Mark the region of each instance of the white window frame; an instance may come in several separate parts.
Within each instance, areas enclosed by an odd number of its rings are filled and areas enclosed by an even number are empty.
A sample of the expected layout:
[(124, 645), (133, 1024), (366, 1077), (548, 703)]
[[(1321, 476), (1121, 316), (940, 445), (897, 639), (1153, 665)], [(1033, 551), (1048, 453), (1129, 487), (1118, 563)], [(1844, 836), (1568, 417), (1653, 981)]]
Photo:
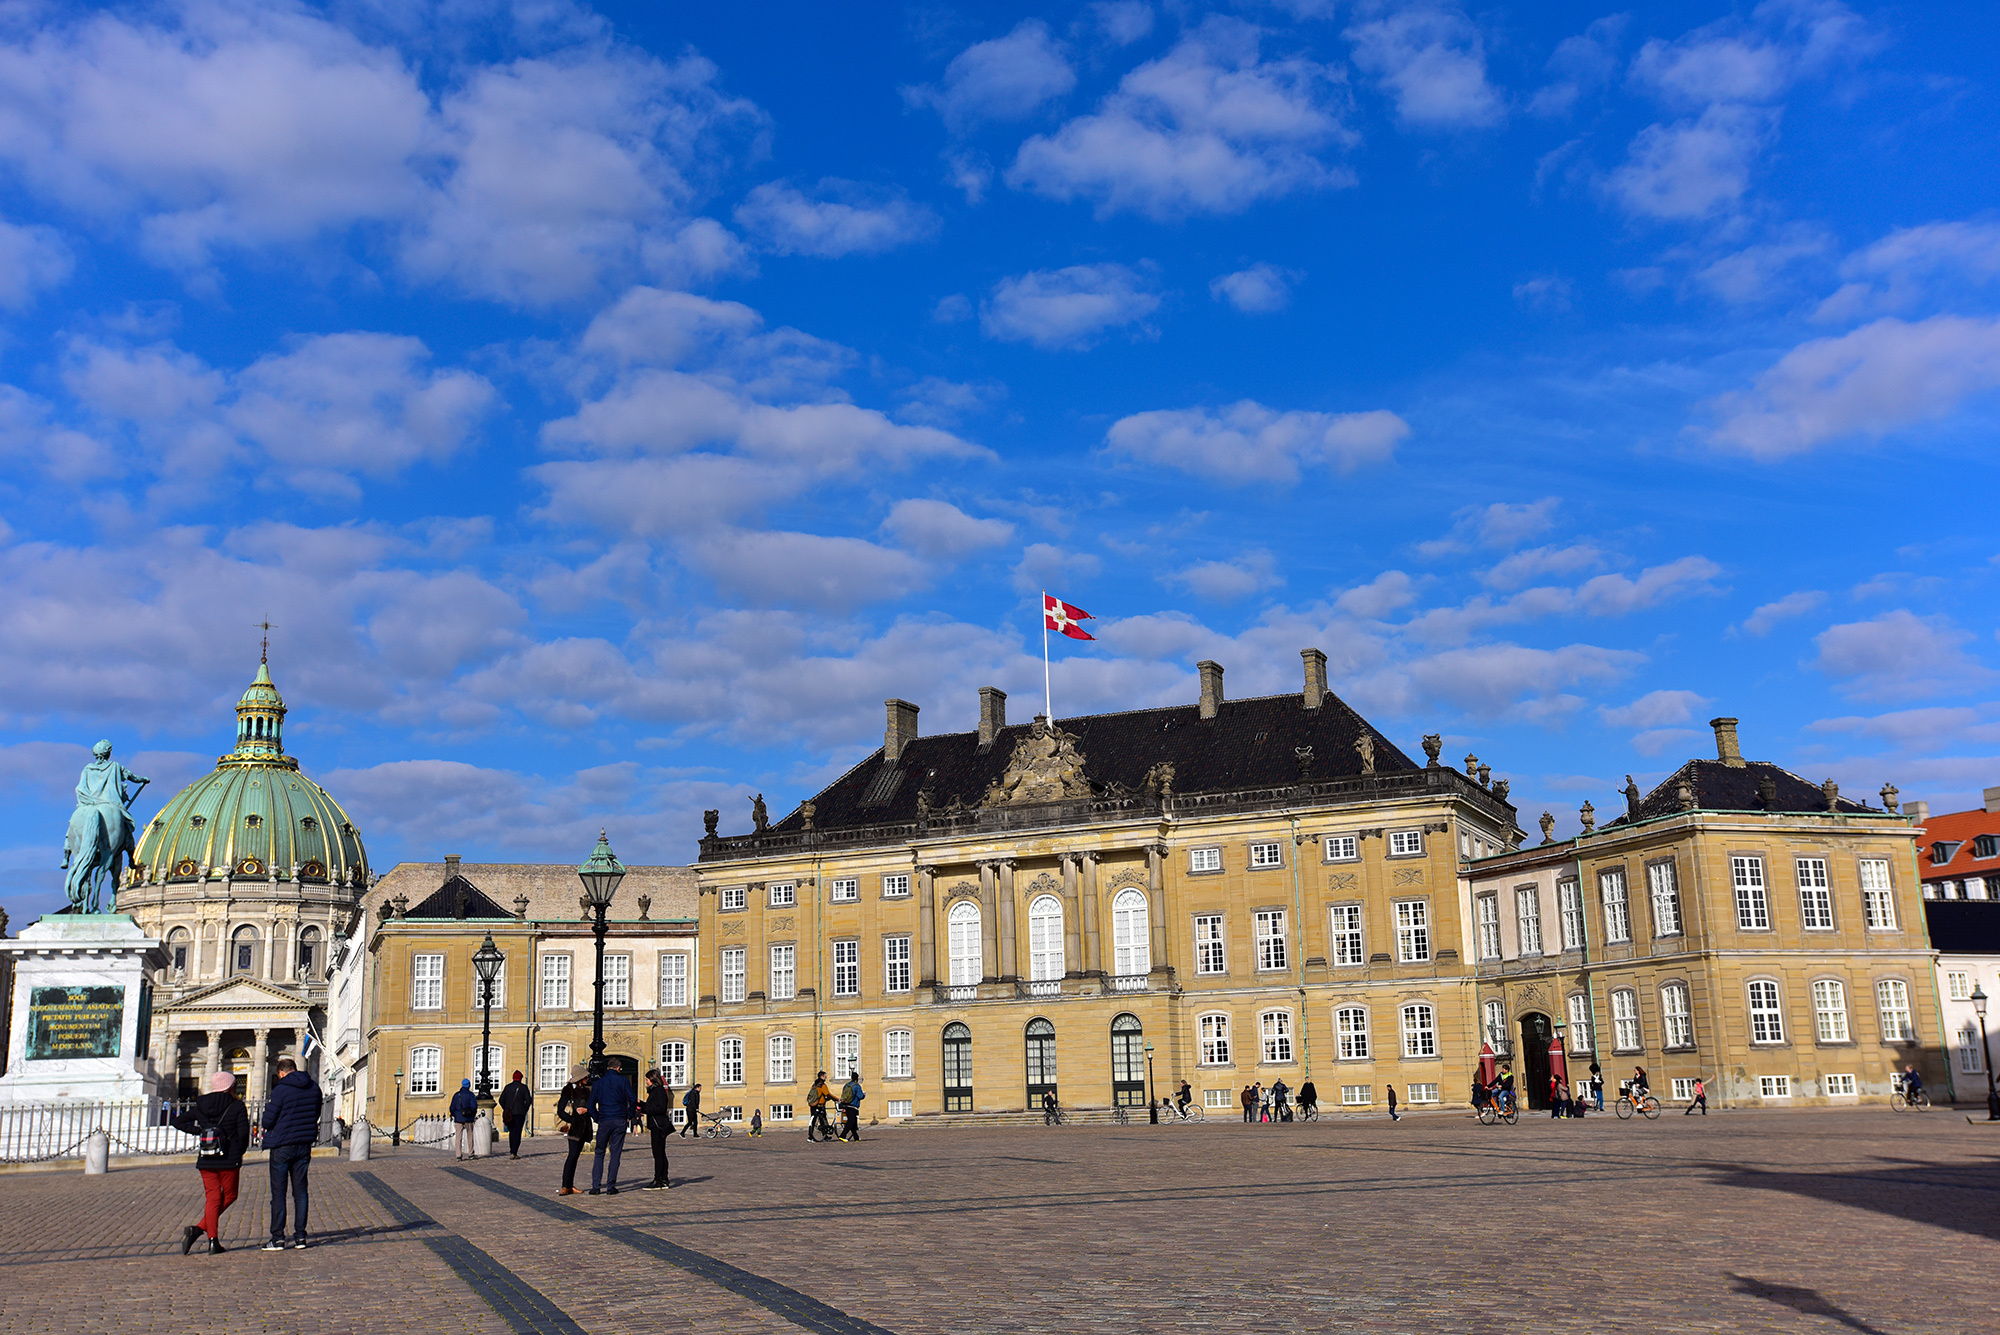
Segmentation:
[(1572, 993), (1566, 999), (1567, 1034), (1568, 1050), (1572, 1053), (1585, 1053), (1593, 1051), (1594, 1027), (1589, 998), (1584, 993)]
[(407, 1092), (412, 1095), (435, 1095), (441, 1093), (442, 1071), (442, 1048), (435, 1045), (420, 1045), (410, 1049), (408, 1054), (409, 1080)]
[(1346, 1107), (1370, 1106), (1372, 1102), (1372, 1084), (1344, 1084), (1340, 1086), (1341, 1096), (1341, 1106)]
[(683, 1088), (689, 1084), (688, 1065), (690, 1045), (686, 1040), (668, 1040), (660, 1042), (658, 1051), (659, 1067), (663, 1082), (670, 1088)]
[(1292, 1012), (1287, 1009), (1271, 1009), (1259, 1014), (1260, 1045), (1263, 1062), (1267, 1064), (1290, 1064), (1294, 1061)]
[(1645, 867), (1653, 918), (1653, 933), (1656, 939), (1684, 935), (1684, 921), (1678, 884), (1677, 865), (1672, 859), (1650, 863)]
[(1909, 987), (1905, 980), (1897, 978), (1877, 980), (1875, 987), (1882, 1043), (1913, 1042), (1916, 1036)]
[(1629, 892), (1625, 870), (1621, 867), (1605, 869), (1599, 873), (1600, 896), (1605, 922), (1605, 939), (1607, 944), (1629, 943), (1631, 939)]
[(911, 893), (911, 877), (908, 873), (885, 874), (881, 879), (881, 894), (883, 898), (908, 898)]
[(1848, 1073), (1830, 1073), (1823, 1077), (1825, 1093), (1830, 1097), (1852, 1097), (1858, 1095), (1858, 1085), (1855, 1075)]
[(1502, 957), (1503, 945), (1498, 902), (1498, 891), (1482, 893), (1475, 899), (1478, 957), (1483, 960), (1496, 960)]
[(1970, 999), (1971, 989), (1971, 974), (1963, 970), (1947, 970), (1945, 975), (1947, 999), (1953, 1001), (1966, 1001)]
[(1369, 1010), (1364, 1006), (1349, 1005), (1335, 1008), (1335, 1030), (1337, 1037), (1339, 1059), (1344, 1060), (1372, 1060)]
[(859, 897), (858, 888), (859, 883), (858, 878), (835, 878), (830, 881), (830, 903), (845, 903), (858, 902)]
[(1828, 862), (1824, 857), (1795, 857), (1795, 877), (1799, 888), (1802, 929), (1810, 931), (1832, 931), (1835, 926)]
[(719, 911), (728, 912), (743, 910), (747, 907), (747, 885), (742, 885), (720, 887), (719, 893)]
[(1324, 835), (1323, 845), (1325, 862), (1350, 862), (1359, 860), (1358, 847), (1358, 836), (1351, 834)]
[(1515, 888), (1518, 952), (1522, 956), (1539, 955), (1543, 954), (1542, 943), (1541, 922), (1539, 910), (1539, 885)]
[(1028, 907), (1028, 945), (1030, 981), (1054, 981), (1063, 978), (1066, 971), (1063, 905), (1056, 895), (1044, 894), (1033, 899)]
[(1768, 887), (1763, 857), (1756, 855), (1732, 855), (1730, 859), (1738, 930), (1761, 931), (1770, 930)]
[(1669, 981), (1661, 986), (1660, 993), (1663, 1033), (1663, 1048), (1667, 1050), (1685, 1050), (1695, 1047), (1692, 1022), (1691, 990), (1685, 982)]
[(794, 1037), (788, 1033), (767, 1035), (767, 1066), (766, 1083), (774, 1085), (790, 1084), (796, 1082), (796, 1046)]
[(728, 947), (720, 950), (720, 1001), (728, 1005), (743, 1002), (747, 995), (747, 947)]
[(950, 986), (975, 986), (983, 979), (983, 933), (979, 906), (967, 898), (954, 904), (947, 915), (949, 982)]
[[(486, 1044), (489, 1061), (488, 1072), (496, 1091), (504, 1085), (505, 1081), (501, 1073), (507, 1069), (503, 1044)], [(473, 1044), (469, 1050), (470, 1069), (467, 1074), (473, 1080), (475, 1092), (481, 1082), (480, 1059), (480, 1044)]]
[(442, 953), (424, 952), (411, 955), (412, 973), (410, 1010), (442, 1010), (444, 1006), (444, 979), (445, 957)]
[(1280, 909), (1255, 910), (1254, 921), (1257, 972), (1274, 972), (1288, 969), (1288, 946), (1287, 911)]
[(691, 953), (686, 951), (663, 951), (659, 958), (659, 1005), (663, 1008), (683, 1007), (689, 1005), (690, 968)]
[(859, 941), (853, 937), (831, 941), (833, 996), (839, 998), (859, 997), (860, 991)]
[(913, 990), (912, 960), (912, 938), (907, 935), (891, 935), (883, 938), (884, 967), (884, 993), (907, 993)]
[(1788, 1099), (1792, 1097), (1791, 1079), (1789, 1075), (1759, 1076), (1759, 1097), (1765, 1099), (1783, 1098)]
[(1587, 943), (1587, 922), (1580, 881), (1564, 880), (1557, 884), (1562, 950), (1567, 951), (1583, 949)]
[(1249, 844), (1249, 870), (1283, 869), (1284, 864), (1282, 843), (1278, 841), (1260, 841)]
[(1429, 904), (1427, 899), (1394, 900), (1393, 905), (1397, 934), (1399, 963), (1428, 963), (1432, 957)]
[(1610, 1001), (1614, 1030), (1614, 1051), (1621, 1053), (1644, 1051), (1643, 1026), (1636, 989), (1619, 988), (1611, 991)]
[(1858, 864), (1864, 914), (1864, 926), (1867, 930), (1890, 931), (1898, 930), (1894, 899), (1894, 889), (1889, 860), (1880, 858), (1860, 858)]
[(606, 1007), (630, 1008), (631, 1003), (631, 957), (628, 952), (604, 955), (604, 1003)]
[(1958, 1055), (1959, 1071), (1964, 1074), (1977, 1075), (1984, 1073), (1984, 1058), (1982, 1036), (1976, 1021), (1968, 1020), (1959, 1031)]
[(1511, 1049), (1511, 1033), (1506, 1014), (1506, 1008), (1503, 1001), (1495, 999), (1482, 1003), (1483, 1040), (1498, 1055), (1506, 1055)]
[[(507, 1008), (507, 961), (504, 955), (491, 986), (491, 1008), (497, 1012)], [(479, 1015), (481, 1008), (482, 987), (475, 968), (472, 973), (468, 1002), (473, 1014)]]
[(1781, 1045), (1785, 1040), (1782, 991), (1776, 981), (1765, 979), (1752, 979), (1745, 985), (1750, 1023), (1750, 1041), (1755, 1045)]
[(1812, 980), (1810, 988), (1814, 1012), (1816, 1041), (1820, 1043), (1847, 1043), (1852, 1040), (1844, 983), (1839, 979), (1821, 978)]
[(572, 957), (566, 953), (550, 953), (541, 955), (541, 992), (540, 1009), (545, 1010), (564, 1010), (572, 1008), (571, 974)]
[(860, 1071), (861, 1033), (857, 1030), (838, 1030), (831, 1035), (832, 1064), (830, 1069), (834, 1083), (845, 1082), (851, 1074)]
[(1405, 1059), (1418, 1059), (1433, 1058), (1439, 1055), (1435, 1008), (1428, 1003), (1414, 1002), (1404, 1004), (1401, 1008), (1402, 1054)]
[(1222, 858), (1220, 846), (1201, 846), (1189, 848), (1189, 874), (1210, 874), (1219, 873), (1222, 869)]
[(1226, 1066), (1231, 1064), (1230, 1016), (1225, 1012), (1210, 1012), (1199, 1015), (1197, 1023), (1199, 1066)]
[(570, 1046), (565, 1043), (540, 1043), (537, 1055), (537, 1087), (540, 1092), (558, 1092), (567, 1084), (570, 1065)]
[(1146, 893), (1136, 888), (1127, 888), (1118, 892), (1113, 899), (1114, 973), (1120, 976), (1137, 976), (1149, 974), (1152, 967), (1150, 948), (1150, 909)]
[(1338, 967), (1357, 966), (1366, 964), (1363, 906), (1358, 903), (1343, 903), (1330, 906), (1330, 934), (1334, 966)]
[(746, 1082), (745, 1040), (741, 1036), (731, 1035), (718, 1038), (716, 1085), (721, 1086), (743, 1086)]
[(891, 1028), (884, 1033), (884, 1060), (883, 1073), (885, 1079), (908, 1079), (914, 1077), (914, 1035), (912, 1030), (905, 1028)]
[(1209, 914), (1194, 916), (1194, 933), (1196, 953), (1196, 973), (1200, 975), (1221, 975), (1227, 973), (1226, 940), (1224, 934), (1224, 915)]
[(1394, 858), (1422, 857), (1425, 852), (1424, 832), (1420, 829), (1391, 830), (1387, 837), (1388, 851), (1387, 856)]
[(776, 908), (796, 907), (796, 882), (770, 882), (767, 887), (767, 907)]
[(1439, 1084), (1435, 1082), (1410, 1082), (1405, 1085), (1406, 1101), (1411, 1104), (1435, 1104), (1441, 1102)]
[(795, 944), (781, 944), (769, 946), (769, 970), (768, 993), (771, 1001), (788, 1001), (795, 998), (797, 977), (796, 962), (797, 949)]

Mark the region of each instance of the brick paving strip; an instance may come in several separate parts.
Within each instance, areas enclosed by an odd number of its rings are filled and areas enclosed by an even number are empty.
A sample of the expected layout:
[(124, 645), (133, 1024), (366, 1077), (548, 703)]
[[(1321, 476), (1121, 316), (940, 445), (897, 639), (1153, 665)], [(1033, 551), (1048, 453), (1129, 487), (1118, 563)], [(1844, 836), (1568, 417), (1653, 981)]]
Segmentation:
[[(582, 1328), (555, 1305), (480, 1248), (455, 1234), (423, 1235), (420, 1240), (500, 1316), (517, 1335), (586, 1335)], [(373, 1172), (354, 1172), (353, 1179), (399, 1223), (418, 1226), (435, 1224), (409, 1201), (386, 1185)]]
[[(719, 1285), (817, 1335), (893, 1335), (883, 1328), (843, 1312), (798, 1291), (715, 1258), (626, 1225), (597, 1225), (591, 1231)], [(468, 1170), (447, 1167), (443, 1171), (558, 1220), (595, 1224), (596, 1216)]]

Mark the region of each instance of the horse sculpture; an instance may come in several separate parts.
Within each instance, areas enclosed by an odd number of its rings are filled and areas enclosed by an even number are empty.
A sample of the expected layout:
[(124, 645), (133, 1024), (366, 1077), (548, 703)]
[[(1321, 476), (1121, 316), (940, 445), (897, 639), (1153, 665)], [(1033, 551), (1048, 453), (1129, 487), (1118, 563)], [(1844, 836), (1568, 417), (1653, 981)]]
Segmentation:
[(78, 803), (69, 823), (62, 866), (67, 871), (65, 886), (71, 913), (98, 913), (102, 890), (108, 886), (114, 897), (122, 867), (135, 853), (135, 824), (128, 808), (150, 780), (136, 775), (111, 759), (112, 743), (103, 739), (93, 748), (95, 759), (84, 767), (76, 788)]

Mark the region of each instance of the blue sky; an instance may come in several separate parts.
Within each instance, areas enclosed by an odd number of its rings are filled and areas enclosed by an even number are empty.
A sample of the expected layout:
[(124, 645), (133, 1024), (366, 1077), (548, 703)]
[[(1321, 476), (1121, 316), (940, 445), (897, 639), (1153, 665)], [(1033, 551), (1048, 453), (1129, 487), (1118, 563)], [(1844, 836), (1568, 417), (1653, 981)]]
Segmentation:
[(1885, 781), (1948, 810), (2000, 780), (1994, 446), (2000, 353), (1995, 15), (1989, 6), (1274, 3), (1017, 7), (197, 3), (90, 8), (25, 3), (0, 12), (0, 863), (15, 920), (60, 901), (56, 868), (74, 773), (100, 735), (154, 779), (142, 815), (213, 763), (268, 615), (292, 752), (353, 812), (379, 868), (405, 857), (577, 861), (604, 824), (627, 860), (690, 860), (706, 806), (740, 829), (759, 790), (777, 815), (880, 743), (885, 696), (916, 700), (925, 732), (971, 728), (981, 684), (1002, 686), (1017, 720), (1038, 710), (1040, 588), (1096, 613), (1099, 640), (1057, 650), (1057, 715), (1192, 700), (1197, 659), (1223, 662), (1232, 696), (1298, 690), (1300, 647), (1324, 648), (1340, 692), (1411, 752), (1430, 730), (1509, 777), (1529, 827), (1710, 751), (1708, 716), (1740, 715), (1746, 752), (1870, 795)]

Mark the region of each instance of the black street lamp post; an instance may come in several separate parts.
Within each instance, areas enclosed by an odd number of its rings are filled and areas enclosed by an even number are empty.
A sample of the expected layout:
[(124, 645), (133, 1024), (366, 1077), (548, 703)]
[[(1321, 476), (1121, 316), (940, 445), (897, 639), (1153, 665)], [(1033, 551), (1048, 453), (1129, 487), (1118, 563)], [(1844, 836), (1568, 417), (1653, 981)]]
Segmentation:
[(493, 987), (505, 960), (504, 954), (497, 948), (489, 930), (480, 948), (473, 954), (472, 961), (481, 989), (480, 999), (483, 1023), (478, 1076), (477, 1097), (480, 1106), (490, 1111), (493, 1106), (490, 1035), (491, 1031), (490, 1013), (493, 1002)]
[(1976, 982), (1970, 998), (1979, 1022), (1982, 1053), (1988, 1081), (1988, 1097), (1989, 1121), (2000, 1121), (2000, 1092), (1996, 1092), (1993, 1064), (1985, 1023), (1988, 999), (1982, 988)]
[(1147, 1063), (1147, 1086), (1149, 1110), (1149, 1123), (1155, 1125), (1159, 1122), (1154, 1081), (1153, 1062), (1154, 1045), (1149, 1040), (1144, 1047)]
[(602, 1074), (604, 1067), (604, 956), (607, 927), (606, 912), (626, 871), (611, 851), (606, 833), (601, 830), (598, 842), (590, 857), (577, 870), (585, 892), (585, 901), (594, 914), (593, 930), (596, 961), (593, 1032), (589, 1069), (593, 1078)]
[(402, 1089), (403, 1071), (398, 1067), (394, 1072), (394, 1078), (396, 1093), (396, 1109), (391, 1139), (392, 1147), (400, 1145), (400, 1100)]

